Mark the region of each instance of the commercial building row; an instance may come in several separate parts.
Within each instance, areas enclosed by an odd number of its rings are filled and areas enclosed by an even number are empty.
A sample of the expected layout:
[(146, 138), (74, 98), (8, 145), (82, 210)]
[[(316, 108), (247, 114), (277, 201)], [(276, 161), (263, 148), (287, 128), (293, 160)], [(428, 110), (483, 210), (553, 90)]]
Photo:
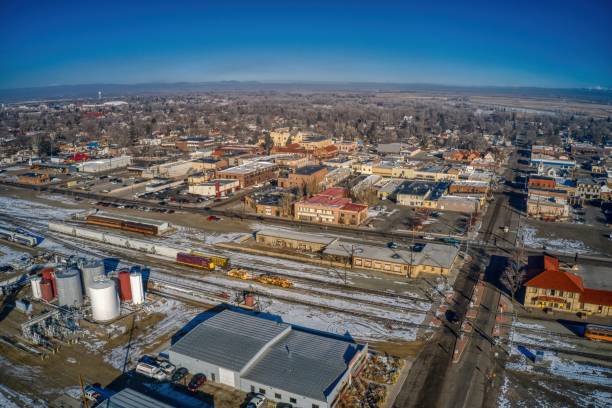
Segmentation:
[(281, 230), (266, 229), (255, 233), (256, 243), (263, 245), (284, 250), (287, 249), (302, 252), (318, 253), (324, 258), (356, 268), (365, 269), (394, 274), (412, 278), (416, 278), (424, 274), (441, 275), (445, 276), (450, 273), (458, 255), (458, 248), (454, 246), (432, 243), (410, 249), (394, 249), (386, 247), (352, 243), (343, 241), (337, 238), (318, 234), (312, 234)]

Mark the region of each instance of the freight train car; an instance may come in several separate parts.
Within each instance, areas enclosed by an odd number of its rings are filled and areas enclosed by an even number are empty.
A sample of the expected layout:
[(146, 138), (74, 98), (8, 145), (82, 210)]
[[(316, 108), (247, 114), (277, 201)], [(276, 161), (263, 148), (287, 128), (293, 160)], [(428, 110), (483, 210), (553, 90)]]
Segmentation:
[(599, 325), (595, 324), (587, 324), (584, 335), (584, 337), (593, 340), (603, 341), (610, 342), (612, 341), (612, 326)]
[(30, 235), (4, 229), (0, 229), (0, 239), (2, 239), (26, 246), (32, 247), (37, 246), (39, 242), (37, 238)]
[(200, 256), (181, 252), (177, 254), (176, 259), (177, 263), (197, 268), (211, 270), (215, 269), (215, 263), (209, 258), (204, 257)]
[(119, 219), (114, 219), (106, 217), (100, 217), (95, 215), (91, 215), (87, 217), (87, 223), (90, 224), (123, 230), (133, 232), (141, 233), (145, 235), (158, 235), (158, 229), (156, 226), (130, 221), (123, 220)]
[(224, 257), (219, 255), (215, 255), (198, 251), (193, 250), (191, 253), (193, 255), (209, 258), (216, 266), (221, 266), (219, 267), (225, 268), (229, 266), (230, 262), (228, 257)]

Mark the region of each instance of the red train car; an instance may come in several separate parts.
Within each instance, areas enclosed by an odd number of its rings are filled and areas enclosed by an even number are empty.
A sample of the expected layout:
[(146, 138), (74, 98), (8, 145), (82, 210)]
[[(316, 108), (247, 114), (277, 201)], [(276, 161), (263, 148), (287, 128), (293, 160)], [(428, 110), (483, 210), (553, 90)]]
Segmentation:
[(212, 270), (215, 268), (214, 262), (209, 258), (204, 257), (196, 255), (185, 253), (178, 253), (176, 259), (177, 263), (197, 268)]

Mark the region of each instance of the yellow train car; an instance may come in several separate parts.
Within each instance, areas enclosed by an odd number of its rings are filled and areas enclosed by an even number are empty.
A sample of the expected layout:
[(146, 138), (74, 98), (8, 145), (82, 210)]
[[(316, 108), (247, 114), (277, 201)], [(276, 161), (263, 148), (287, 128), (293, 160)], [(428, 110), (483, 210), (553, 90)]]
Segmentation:
[(216, 265), (222, 268), (225, 268), (229, 266), (230, 262), (229, 258), (227, 257), (212, 254), (199, 251), (191, 251), (191, 254), (194, 255), (208, 258), (209, 259)]

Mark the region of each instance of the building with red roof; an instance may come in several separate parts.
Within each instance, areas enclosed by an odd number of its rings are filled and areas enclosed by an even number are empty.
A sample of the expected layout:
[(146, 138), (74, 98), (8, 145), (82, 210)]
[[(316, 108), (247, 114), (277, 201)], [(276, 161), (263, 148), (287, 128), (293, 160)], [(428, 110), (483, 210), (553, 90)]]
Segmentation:
[(333, 187), (327, 189), (321, 193), (295, 203), (294, 206), (294, 216), (296, 220), (323, 223), (346, 225), (359, 225), (364, 222), (367, 217), (368, 205), (353, 203), (349, 197), (346, 189), (338, 187)]
[(540, 261), (529, 259), (528, 272), (531, 277), (524, 285), (526, 289), (524, 306), (535, 308), (544, 308), (561, 311), (591, 315), (606, 316), (612, 315), (612, 291), (600, 288), (596, 289), (586, 287), (583, 278), (569, 271), (561, 270), (557, 258), (546, 255), (539, 257)]

